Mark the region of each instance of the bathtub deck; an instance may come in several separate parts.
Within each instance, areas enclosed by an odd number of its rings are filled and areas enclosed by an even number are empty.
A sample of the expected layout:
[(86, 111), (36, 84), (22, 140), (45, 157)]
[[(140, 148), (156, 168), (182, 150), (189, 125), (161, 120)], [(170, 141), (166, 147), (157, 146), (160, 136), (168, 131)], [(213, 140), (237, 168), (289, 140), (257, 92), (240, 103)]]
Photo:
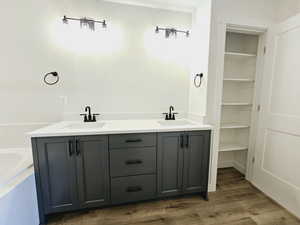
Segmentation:
[(32, 171), (33, 163), (31, 149), (25, 148), (9, 148), (5, 149), (0, 149), (0, 198), (6, 195), (9, 191), (13, 189), (25, 179), (30, 175), (33, 174), (33, 169)]
[(198, 196), (192, 196), (180, 198), (127, 205), (84, 212), (75, 213), (54, 217), (48, 225), (220, 225), (300, 225), (300, 221), (284, 209), (272, 201), (262, 193), (245, 180), (242, 174), (232, 168), (219, 170), (218, 183), (217, 192), (209, 194), (209, 202), (204, 201)]

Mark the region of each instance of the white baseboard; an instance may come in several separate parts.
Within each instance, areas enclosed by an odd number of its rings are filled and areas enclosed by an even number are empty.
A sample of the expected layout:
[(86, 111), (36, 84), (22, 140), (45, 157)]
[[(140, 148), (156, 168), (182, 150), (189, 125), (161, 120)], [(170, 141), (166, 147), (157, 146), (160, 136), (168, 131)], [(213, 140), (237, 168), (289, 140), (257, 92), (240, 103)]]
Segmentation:
[(219, 168), (226, 168), (233, 167), (241, 173), (245, 175), (246, 173), (246, 167), (239, 163), (240, 162), (234, 161), (225, 161), (223, 162), (219, 162), (218, 167)]
[(241, 173), (245, 175), (246, 173), (246, 167), (239, 163), (240, 162), (234, 161), (233, 163), (233, 167)]
[(222, 161), (224, 162), (219, 162), (218, 164), (218, 168), (223, 168), (234, 167), (234, 162), (232, 161)]

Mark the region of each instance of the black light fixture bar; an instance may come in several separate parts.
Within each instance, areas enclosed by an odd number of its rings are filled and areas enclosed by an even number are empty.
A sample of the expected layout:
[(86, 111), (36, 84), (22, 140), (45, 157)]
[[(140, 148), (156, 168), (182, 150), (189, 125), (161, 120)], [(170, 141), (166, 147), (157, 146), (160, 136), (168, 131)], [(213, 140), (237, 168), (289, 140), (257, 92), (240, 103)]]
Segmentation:
[(91, 30), (95, 30), (95, 23), (99, 23), (102, 24), (102, 27), (105, 28), (107, 27), (106, 20), (104, 20), (100, 21), (87, 18), (86, 17), (82, 18), (75, 18), (64, 16), (62, 20), (64, 22), (62, 23), (68, 24), (68, 21), (71, 20), (76, 21), (80, 21), (80, 25), (81, 27), (86, 26), (88, 26)]
[(173, 35), (177, 36), (177, 33), (183, 33), (187, 36), (185, 37), (189, 37), (190, 33), (189, 31), (178, 30), (174, 28), (161, 28), (157, 26), (156, 27), (155, 32), (158, 33), (160, 32), (158, 31), (165, 31), (165, 37), (168, 38), (171, 36), (169, 35)]

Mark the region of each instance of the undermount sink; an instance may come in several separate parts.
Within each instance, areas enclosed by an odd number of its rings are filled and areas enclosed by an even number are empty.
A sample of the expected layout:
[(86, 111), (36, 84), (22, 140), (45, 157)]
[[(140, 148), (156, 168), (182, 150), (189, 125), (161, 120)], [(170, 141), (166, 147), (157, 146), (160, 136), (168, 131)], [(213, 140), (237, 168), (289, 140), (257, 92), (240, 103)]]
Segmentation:
[(195, 124), (185, 120), (166, 120), (164, 121), (158, 121), (158, 123), (162, 126), (184, 126), (189, 125), (193, 125)]
[(104, 123), (98, 123), (93, 122), (89, 123), (74, 123), (66, 125), (64, 128), (69, 129), (97, 129), (101, 128), (106, 124)]

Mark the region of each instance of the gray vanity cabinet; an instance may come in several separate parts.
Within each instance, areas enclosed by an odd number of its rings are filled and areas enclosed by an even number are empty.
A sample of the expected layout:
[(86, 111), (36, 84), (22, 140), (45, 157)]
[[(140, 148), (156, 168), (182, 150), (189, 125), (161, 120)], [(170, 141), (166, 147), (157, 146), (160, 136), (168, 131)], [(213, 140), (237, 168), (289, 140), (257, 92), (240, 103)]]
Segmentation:
[(91, 207), (96, 207), (109, 204), (109, 193), (108, 148), (108, 136), (84, 136), (82, 137), (64, 137), (38, 138), (36, 141), (38, 151), (33, 154), (38, 156), (38, 162), (34, 162), (39, 168), (39, 181), (42, 192), (43, 205), (45, 214), (67, 211)]
[(32, 138), (32, 146), (38, 198), (40, 220), (42, 225), (46, 224), (48, 215), (56, 213), (110, 205), (114, 205), (180, 195), (187, 193), (200, 193), (206, 199), (207, 195), (210, 143), (210, 131), (194, 131), (192, 132), (177, 132), (134, 134), (101, 135), (87, 136), (36, 138)]
[(185, 137), (184, 146), (184, 161), (183, 184), (183, 189), (184, 193), (203, 192), (205, 199), (207, 196), (207, 192), (209, 163), (210, 151), (209, 152), (210, 146), (210, 131), (201, 131), (197, 132), (186, 132), (184, 136)]
[(98, 207), (101, 206), (109, 204), (109, 176), (108, 165), (109, 161), (108, 152), (108, 136), (84, 136), (75, 138), (76, 152), (78, 188), (80, 205), (80, 208)]
[(158, 136), (158, 178), (157, 182), (158, 186), (158, 196), (171, 196), (180, 194), (182, 192), (183, 178), (183, 132), (177, 132), (175, 133), (159, 133)]
[(76, 161), (74, 156), (73, 158), (73, 150), (72, 148), (73, 138), (67, 137), (56, 137), (54, 138), (42, 138), (37, 140), (38, 157), (39, 175), (41, 188), (42, 190), (43, 206), (46, 214), (50, 213), (67, 211), (76, 209), (78, 204), (76, 178)]
[(201, 192), (206, 199), (207, 196), (207, 190), (209, 162), (210, 140), (210, 131), (198, 131), (196, 132), (187, 132), (165, 133), (158, 134), (158, 190), (159, 196), (169, 196), (187, 193), (194, 193)]

